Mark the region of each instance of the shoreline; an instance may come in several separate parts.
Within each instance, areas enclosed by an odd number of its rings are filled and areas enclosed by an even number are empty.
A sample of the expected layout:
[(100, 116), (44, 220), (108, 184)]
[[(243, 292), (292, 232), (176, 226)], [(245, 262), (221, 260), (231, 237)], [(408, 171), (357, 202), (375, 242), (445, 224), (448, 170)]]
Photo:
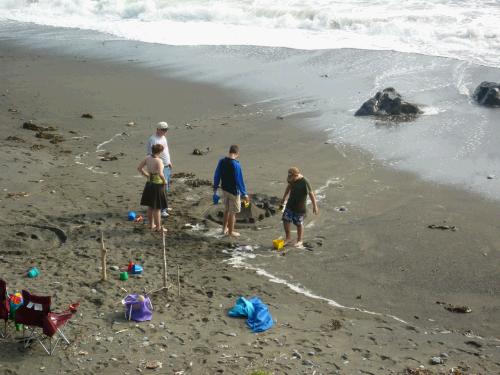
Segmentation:
[[(5, 237), (3, 260), (13, 266), (1, 274), (16, 288), (26, 287), (27, 279), (21, 278), (24, 258), (34, 263), (43, 258), (42, 277), (27, 287), (51, 293), (53, 278), (65, 286), (57, 288), (57, 301), (81, 297), (83, 314), (71, 328), (82, 338), (45, 367), (59, 373), (70, 371), (133, 372), (141, 357), (162, 357), (165, 365), (170, 362), (176, 370), (204, 374), (205, 369), (242, 374), (258, 367), (281, 373), (298, 373), (307, 369), (343, 374), (358, 371), (399, 373), (406, 367), (429, 366), (428, 359), (444, 350), (454, 350), (446, 365), (433, 370), (456, 366), (471, 366), (468, 371), (498, 372), (498, 349), (493, 334), (482, 339), (467, 336), (459, 329), (444, 333), (442, 328), (422, 327), (414, 322), (399, 324), (353, 311), (340, 311), (274, 284), (251, 272), (238, 270), (220, 263), (223, 250), (239, 244), (265, 244), (280, 231), (278, 217), (271, 218), (269, 230), (250, 231), (237, 243), (207, 237), (182, 229), (185, 223), (192, 222), (214, 227), (198, 215), (210, 199), (209, 187), (193, 188), (181, 181), (174, 181), (173, 203), (172, 242), (169, 254), (183, 269), (183, 299), (158, 297), (160, 308), (146, 334), (134, 334), (122, 340), (116, 336), (122, 314), (116, 304), (121, 294), (119, 280), (110, 281), (111, 290), (97, 282), (96, 233), (105, 229), (108, 246), (116, 250), (111, 261), (120, 266), (130, 258), (138, 257), (146, 263), (146, 277), (129, 283), (136, 286), (154, 284), (147, 273), (159, 275), (159, 266), (152, 261), (159, 241), (123, 220), (125, 211), (137, 208), (142, 182), (134, 178), (135, 166), (142, 156), (142, 146), (156, 118), (165, 119), (173, 124), (171, 141), (175, 172), (194, 172), (199, 179), (210, 179), (210, 167), (232, 140), (255, 152), (242, 155), (247, 179), (263, 193), (279, 195), (284, 186), (274, 166), (312, 159), (311, 155), (327, 155), (333, 159), (315, 161), (315, 168), (308, 166), (315, 187), (331, 177), (332, 165), (345, 187), (334, 190), (339, 202), (352, 201), (349, 209), (355, 216), (335, 215), (335, 225), (323, 222), (333, 233), (323, 240), (323, 246), (336, 251), (336, 239), (346, 235), (347, 226), (368, 219), (379, 207), (364, 207), (364, 199), (374, 193), (369, 186), (360, 188), (375, 175), (387, 179), (377, 192), (402, 189), (403, 203), (406, 192), (399, 184), (414, 184), (421, 195), (448, 196), (451, 218), (469, 222), (455, 207), (463, 197), (481, 207), (480, 216), (493, 217), (498, 209), (479, 197), (422, 182), (408, 174), (387, 170), (372, 162), (366, 165), (362, 154), (341, 145), (349, 159), (319, 140), (319, 134), (306, 138), (300, 128), (276, 119), (272, 112), (259, 113), (248, 107), (237, 107), (236, 93), (211, 86), (164, 78), (131, 67), (65, 58), (52, 54), (38, 54), (22, 49), (6, 50), (3, 44), (2, 60), (5, 70), (1, 76), (9, 90), (1, 103), (3, 133), (25, 142), (1, 139), (4, 159), (2, 186), (10, 192), (28, 191), (31, 196), (15, 200), (4, 197), (0, 204), (8, 215), (2, 218), (0, 227)], [(277, 324), (275, 329), (260, 335), (250, 335), (242, 321), (225, 318), (225, 312), (239, 295), (258, 294), (270, 307)], [(40, 253), (40, 244), (20, 238), (12, 230), (26, 232), (18, 218), (27, 216), (32, 225), (38, 221), (59, 225), (70, 235), (59, 260), (49, 253)], [(55, 124), (67, 139), (60, 144), (53, 145), (20, 128), (21, 122), (33, 118), (38, 124)], [(37, 364), (22, 359), (16, 347), (6, 351), (1, 361), (9, 366), (0, 371), (37, 371)], [(143, 336), (150, 337), (153, 349), (136, 352), (130, 345), (125, 358), (110, 357), (132, 342), (140, 346)], [(101, 162), (95, 151), (115, 134), (123, 134), (104, 146), (104, 151), (118, 157), (117, 161)], [(105, 174), (96, 175), (73, 164), (75, 155), (81, 155), (82, 160)], [(285, 148), (288, 143), (304, 148), (298, 156), (276, 151)], [(274, 258), (301, 262), (302, 252), (279, 257)], [(158, 327), (163, 319), (167, 320), (168, 335), (174, 342), (161, 339), (165, 329)], [(320, 234), (321, 221), (306, 233), (311, 239)], [(211, 150), (202, 157), (190, 155), (194, 147)], [(247, 348), (254, 347), (251, 359), (238, 359)], [(340, 331), (329, 327), (332, 317), (342, 322)], [(48, 234), (36, 232), (36, 237), (45, 238), (47, 246), (54, 241)], [(478, 340), (485, 345), (475, 349), (464, 341)], [(327, 220), (334, 208), (332, 204), (318, 220)], [(80, 119), (80, 114), (89, 112), (95, 116), (93, 120)], [(65, 361), (76, 358), (77, 367), (71, 369)], [(409, 340), (415, 343), (414, 349), (401, 349)], [(88, 330), (95, 326), (104, 333), (102, 337)], [(292, 355), (294, 348), (303, 353), (300, 361)], [(173, 348), (180, 356), (168, 357)], [(9, 357), (17, 358), (20, 362), (14, 365)], [(350, 252), (356, 253), (356, 246), (349, 245)], [(381, 202), (392, 205), (385, 195)], [(56, 371), (57, 361), (65, 365)], [(460, 323), (467, 325), (468, 314)], [(22, 248), (20, 255), (11, 249)], [(126, 328), (135, 332), (133, 323)], [(106, 317), (98, 317), (102, 308)], [(268, 163), (272, 149), (273, 163)], [(126, 126), (132, 120), (137, 126)], [(347, 279), (342, 287), (353, 282)], [(9, 107), (20, 112), (8, 112)]]

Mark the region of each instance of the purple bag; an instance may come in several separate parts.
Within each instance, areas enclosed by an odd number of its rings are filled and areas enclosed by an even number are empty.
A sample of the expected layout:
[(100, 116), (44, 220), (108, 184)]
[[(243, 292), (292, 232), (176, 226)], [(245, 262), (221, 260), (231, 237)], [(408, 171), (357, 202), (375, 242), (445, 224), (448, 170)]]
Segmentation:
[(152, 319), (153, 306), (149, 297), (146, 295), (130, 294), (125, 297), (122, 301), (125, 309), (125, 317), (127, 320), (142, 321), (148, 321)]

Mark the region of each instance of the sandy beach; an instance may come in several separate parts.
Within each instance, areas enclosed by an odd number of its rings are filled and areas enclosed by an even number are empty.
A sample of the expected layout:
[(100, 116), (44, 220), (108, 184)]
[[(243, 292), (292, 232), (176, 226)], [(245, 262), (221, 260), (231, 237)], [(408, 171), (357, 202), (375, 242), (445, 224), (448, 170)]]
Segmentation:
[[(305, 132), (301, 115), (284, 117), (269, 103), (260, 103), (245, 92), (177, 78), (175, 72), (167, 76), (123, 62), (97, 61), (82, 55), (70, 57), (51, 51), (33, 50), (8, 41), (0, 41), (0, 161), (0, 277), (6, 280), (10, 291), (25, 289), (53, 296), (55, 309), (63, 309), (76, 300), (81, 304), (67, 331), (71, 344), (49, 357), (38, 346), (25, 350), (15, 337), (20, 334), (10, 327), (12, 336), (0, 341), (0, 374), (131, 374), (140, 373), (179, 374), (249, 374), (260, 369), (270, 374), (500, 374), (500, 241), (498, 235), (499, 202), (467, 191), (421, 180), (415, 175), (386, 168), (361, 149), (323, 140), (321, 132)], [(241, 225), (242, 238), (233, 240), (216, 235), (219, 226), (206, 218), (212, 207), (210, 182), (216, 162), (233, 142), (240, 145), (242, 166), (250, 193), (282, 197), (287, 167), (298, 164), (316, 189), (328, 189), (331, 199), (320, 200), (320, 216), (307, 218), (306, 248), (279, 253), (271, 249), (271, 240), (282, 235), (279, 214), (252, 225)], [(144, 182), (135, 169), (145, 155), (145, 144), (160, 119), (170, 124), (168, 137), (176, 175), (169, 199), (172, 211), (166, 222), (169, 281), (173, 287), (166, 293), (153, 294), (154, 313), (152, 322), (140, 323), (125, 321), (121, 299), (128, 293), (139, 293), (162, 286), (162, 237), (148, 232), (145, 225), (127, 221), (127, 211), (146, 212), (138, 205)], [(242, 320), (226, 316), (238, 297), (256, 295), (268, 305), (276, 325), (265, 333), (253, 334)], [(144, 266), (144, 276), (120, 282), (119, 271), (132, 260)], [(100, 232), (108, 249), (109, 281), (100, 281)], [(52, 139), (37, 138), (37, 132), (22, 128), (26, 121), (42, 127), (54, 127)], [(30, 266), (38, 266), (42, 274), (33, 280), (24, 276)], [(445, 306), (470, 306), (470, 314), (453, 313)], [(147, 369), (147, 362), (162, 362), (156, 369)], [(442, 364), (431, 364), (431, 357), (440, 357)], [(192, 155), (195, 148), (203, 155)]]

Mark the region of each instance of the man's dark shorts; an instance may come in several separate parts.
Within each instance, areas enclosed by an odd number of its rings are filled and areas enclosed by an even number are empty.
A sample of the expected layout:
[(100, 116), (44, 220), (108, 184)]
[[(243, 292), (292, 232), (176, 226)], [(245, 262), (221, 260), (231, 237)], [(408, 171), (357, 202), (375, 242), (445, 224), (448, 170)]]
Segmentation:
[(298, 226), (302, 225), (304, 220), (305, 214), (301, 214), (295, 213), (289, 209), (285, 209), (283, 213), (282, 220), (285, 222), (292, 223), (297, 226)]

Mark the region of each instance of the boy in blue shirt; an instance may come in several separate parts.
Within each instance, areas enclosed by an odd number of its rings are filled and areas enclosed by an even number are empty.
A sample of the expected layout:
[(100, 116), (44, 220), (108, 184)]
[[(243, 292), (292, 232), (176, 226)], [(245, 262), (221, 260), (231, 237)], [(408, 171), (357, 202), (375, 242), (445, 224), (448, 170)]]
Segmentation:
[(231, 145), (229, 151), (229, 155), (219, 160), (214, 175), (214, 182), (213, 186), (215, 195), (220, 183), (222, 190), (222, 201), (224, 206), (223, 227), (223, 234), (235, 237), (241, 236), (239, 232), (234, 231), (234, 227), (236, 219), (236, 214), (241, 211), (241, 196), (247, 202), (249, 200), (243, 178), (241, 167), (237, 159), (239, 156), (239, 147), (236, 145)]

